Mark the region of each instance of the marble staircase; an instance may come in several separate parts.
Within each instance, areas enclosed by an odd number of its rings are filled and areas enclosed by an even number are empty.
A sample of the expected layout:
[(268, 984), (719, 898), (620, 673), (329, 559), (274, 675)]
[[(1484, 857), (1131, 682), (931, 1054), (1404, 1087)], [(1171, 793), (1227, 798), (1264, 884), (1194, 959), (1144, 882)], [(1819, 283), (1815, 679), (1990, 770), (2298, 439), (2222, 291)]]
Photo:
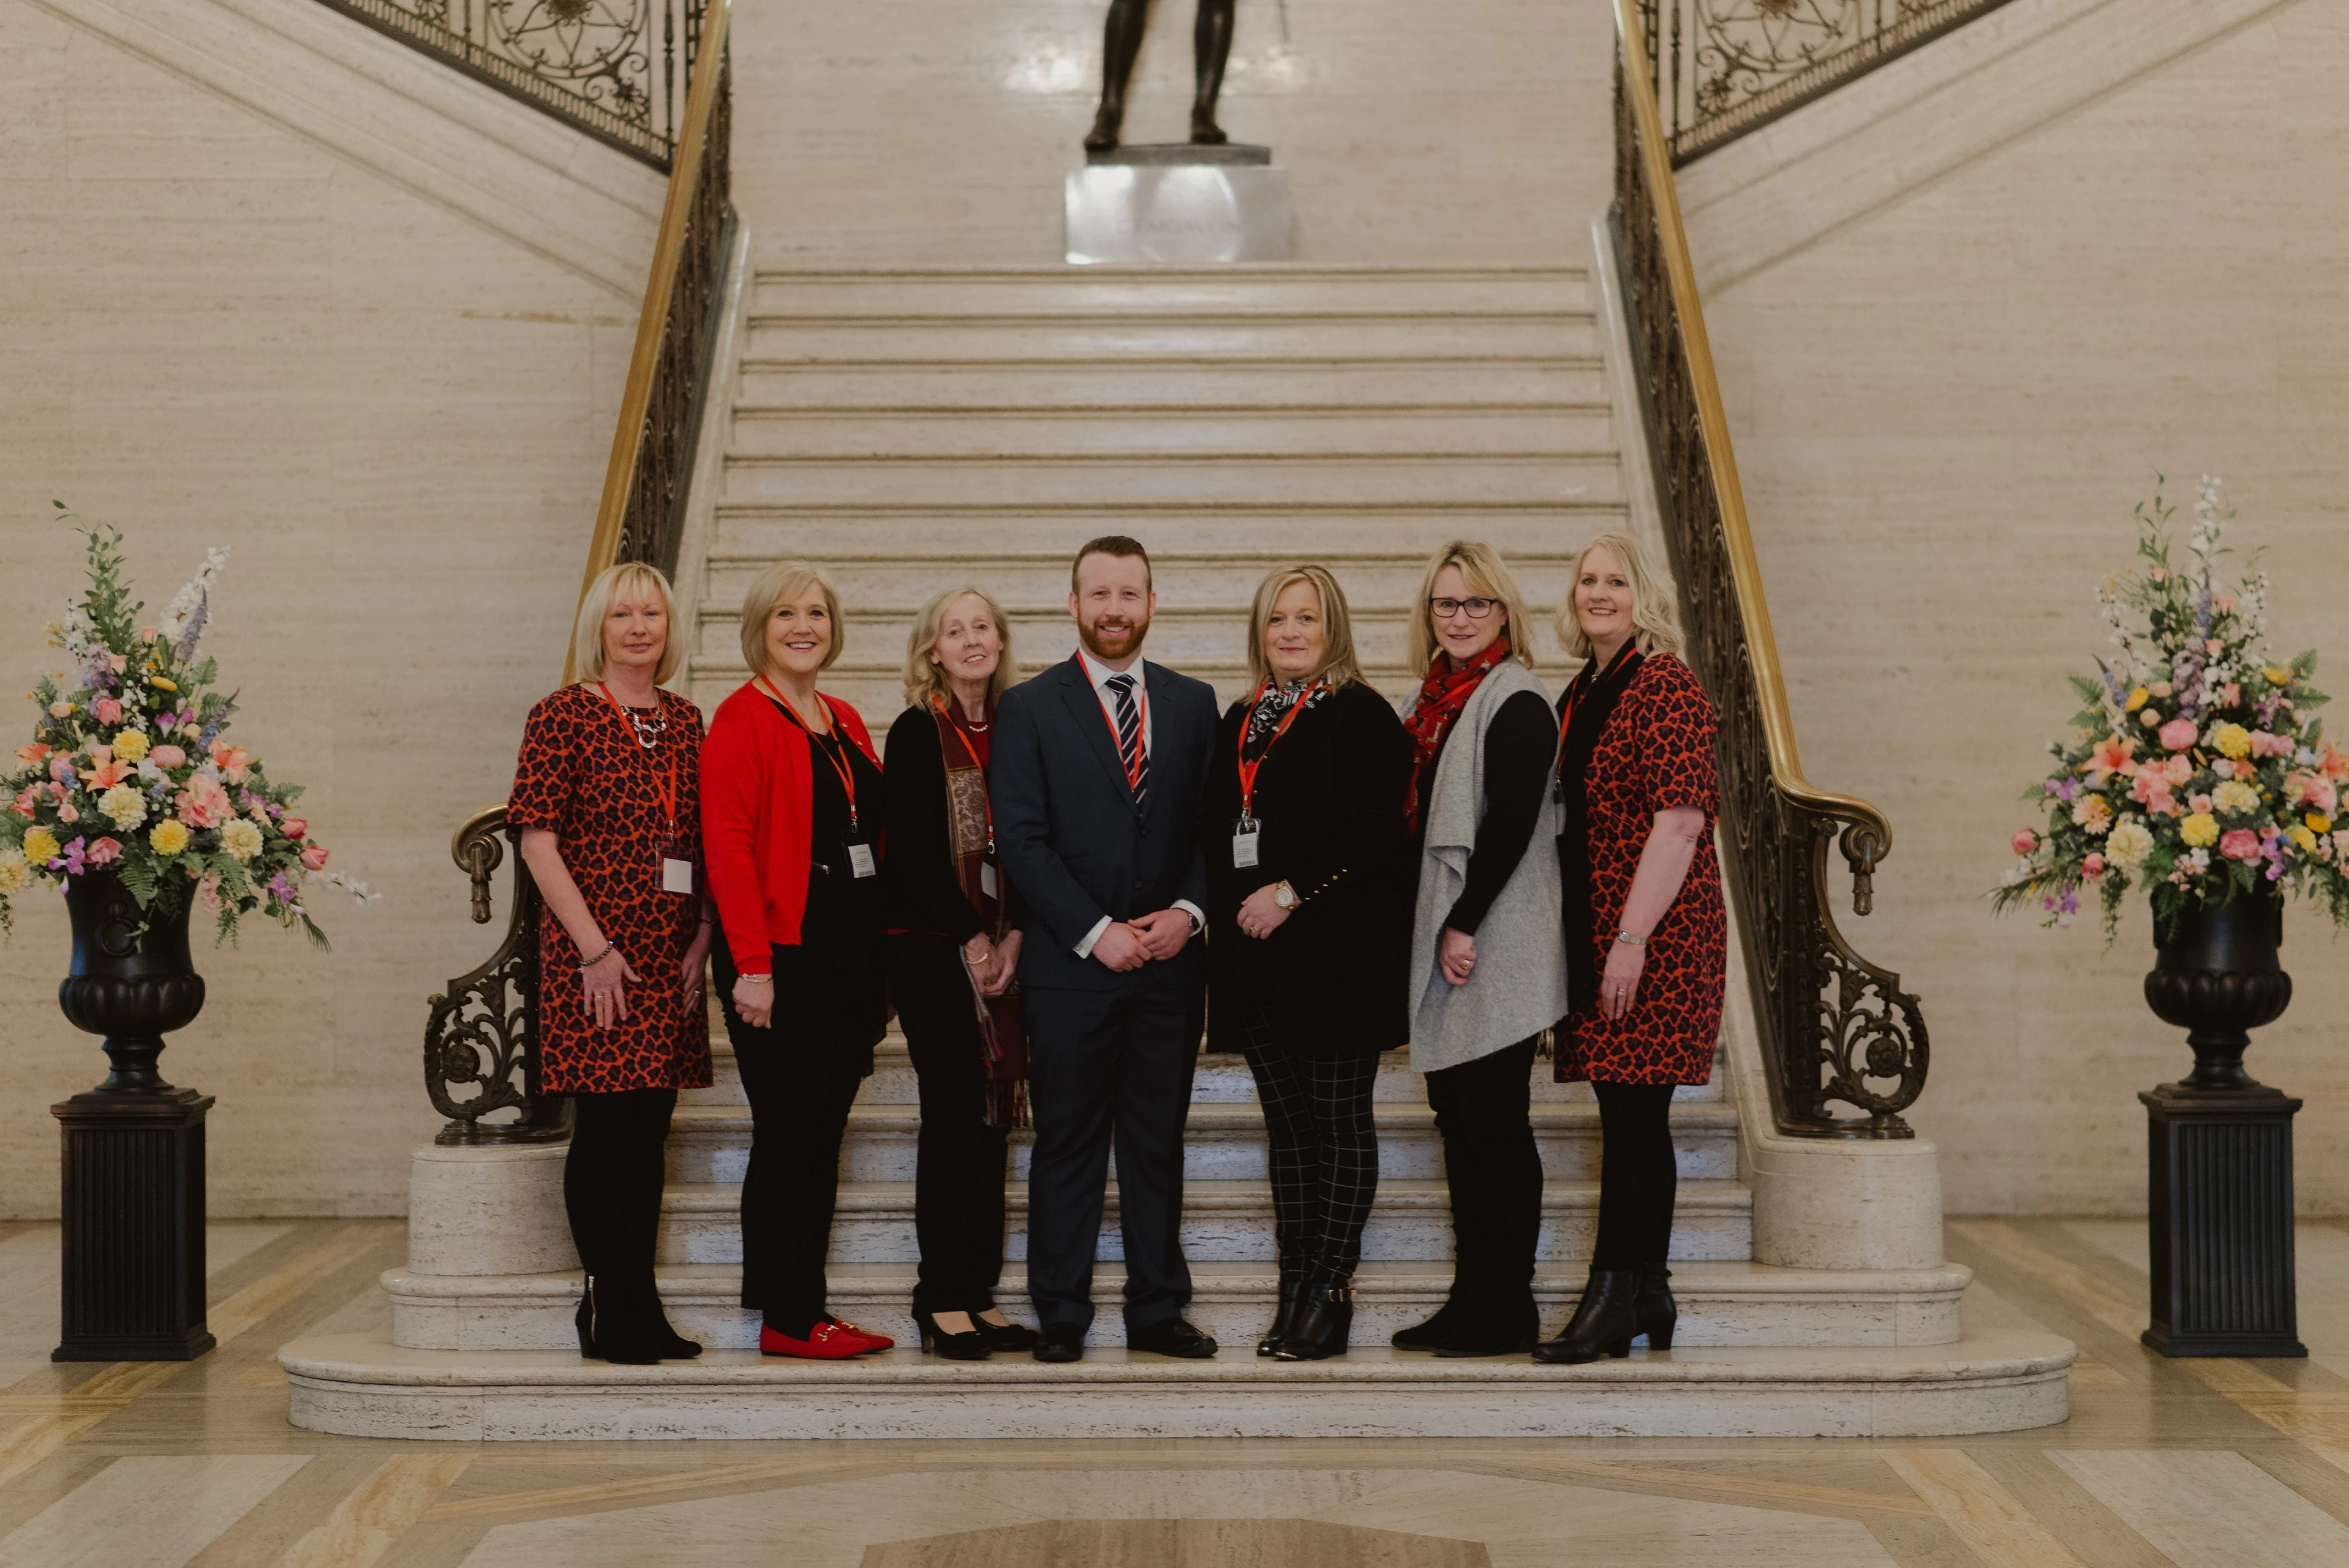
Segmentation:
[[(284, 1349), (295, 1424), (326, 1430), (430, 1438), (1333, 1435), (1850, 1434), (2003, 1429), (2062, 1419), (2070, 1346), (2046, 1336), (1966, 1334), (1958, 1311), (1968, 1271), (1940, 1262), (1938, 1233), (1892, 1249), (1818, 1244), (1818, 1227), (1776, 1196), (1802, 1181), (1740, 1093), (1761, 1083), (1729, 1048), (1712, 1085), (1684, 1089), (1673, 1110), (1682, 1182), (1672, 1253), (1682, 1319), (1673, 1350), (1580, 1369), (1440, 1360), (1389, 1351), (1386, 1335), (1433, 1309), (1449, 1285), (1450, 1233), (1438, 1147), (1421, 1081), (1395, 1054), (1378, 1078), (1381, 1187), (1366, 1241), (1354, 1354), (1338, 1362), (1278, 1367), (1250, 1355), (1277, 1289), (1261, 1119), (1237, 1058), (1201, 1057), (1186, 1139), (1185, 1239), (1197, 1289), (1189, 1315), (1226, 1346), (1216, 1361), (1181, 1364), (1123, 1351), (1114, 1194), (1099, 1258), (1092, 1351), (1078, 1367), (935, 1362), (909, 1347), (916, 1084), (893, 1036), (852, 1117), (830, 1277), (835, 1311), (908, 1341), (890, 1356), (842, 1366), (761, 1360), (754, 1316), (739, 1308), (738, 1195), (750, 1121), (722, 1044), (715, 1086), (686, 1096), (675, 1121), (658, 1278), (674, 1322), (712, 1347), (699, 1362), (625, 1369), (579, 1360), (569, 1323), (579, 1283), (560, 1207), (561, 1148), (419, 1150), (408, 1267), (387, 1274), (391, 1335), (301, 1341)], [(748, 580), (779, 555), (818, 561), (840, 587), (849, 624), (843, 657), (825, 679), (881, 732), (898, 710), (906, 625), (931, 592), (972, 581), (1006, 604), (1028, 672), (1069, 655), (1074, 638), (1063, 607), (1069, 555), (1088, 536), (1129, 531), (1153, 547), (1160, 600), (1150, 655), (1240, 695), (1248, 598), (1269, 565), (1303, 557), (1330, 562), (1348, 588), (1365, 666), (1392, 696), (1409, 689), (1402, 629), (1427, 550), (1452, 536), (1484, 537), (1506, 552), (1545, 622), (1583, 537), (1630, 523), (1599, 288), (1575, 269), (1053, 269), (759, 274), (752, 288), (720, 495), (702, 552), (690, 692), (707, 712), (744, 679), (736, 614)], [(1537, 1291), (1553, 1329), (1578, 1294), (1594, 1229), (1599, 1126), (1587, 1087), (1555, 1085), (1537, 1064), (1534, 1115), (1547, 1175)], [(1024, 1312), (1026, 1135), (1014, 1139), (1004, 1304)], [(1857, 1210), (1870, 1188), (1847, 1170), (1837, 1179)], [(1553, 682), (1560, 661), (1546, 625), (1536, 640)]]

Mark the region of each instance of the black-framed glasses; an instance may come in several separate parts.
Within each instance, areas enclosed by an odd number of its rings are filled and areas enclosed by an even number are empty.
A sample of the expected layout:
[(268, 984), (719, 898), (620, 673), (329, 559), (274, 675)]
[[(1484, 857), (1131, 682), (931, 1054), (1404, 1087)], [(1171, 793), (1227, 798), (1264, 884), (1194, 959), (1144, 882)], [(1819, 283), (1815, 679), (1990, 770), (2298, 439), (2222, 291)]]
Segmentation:
[(1457, 598), (1441, 597), (1429, 599), (1428, 603), (1434, 615), (1439, 618), (1449, 618), (1456, 614), (1464, 613), (1474, 621), (1486, 619), (1502, 602), (1497, 599), (1487, 597)]

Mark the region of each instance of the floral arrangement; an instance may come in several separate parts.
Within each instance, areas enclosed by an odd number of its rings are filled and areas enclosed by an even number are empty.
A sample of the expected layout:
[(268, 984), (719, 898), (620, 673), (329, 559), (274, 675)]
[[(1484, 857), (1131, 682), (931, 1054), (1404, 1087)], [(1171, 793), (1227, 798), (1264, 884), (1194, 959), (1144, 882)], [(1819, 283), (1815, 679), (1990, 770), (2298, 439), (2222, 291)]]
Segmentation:
[(0, 784), (12, 804), (0, 812), (0, 925), (14, 929), (9, 897), (36, 881), (64, 889), (73, 879), (103, 870), (118, 875), (150, 924), (191, 898), (216, 921), (216, 940), (233, 939), (242, 916), (257, 911), (327, 945), (305, 901), (305, 883), (316, 880), (368, 903), (378, 896), (361, 883), (326, 870), (329, 853), (292, 810), (303, 787), (270, 781), (260, 762), (223, 738), (237, 702), (212, 688), (216, 661), (196, 655), (210, 617), (210, 594), (229, 554), (215, 547), (155, 626), (136, 624), (144, 604), (131, 602), (123, 577), (119, 531), (102, 527), (85, 529), (88, 587), (47, 630), (70, 668), (44, 676), (28, 696), (39, 707), (32, 743), (16, 752), (21, 767)]
[(2046, 811), (2044, 830), (2018, 830), (2010, 845), (2019, 859), (1992, 896), (1999, 911), (2035, 903), (2050, 925), (2069, 925), (2085, 892), (2100, 899), (2106, 939), (2115, 935), (2123, 896), (2136, 884), (2149, 887), (2158, 932), (2171, 931), (2190, 901), (2208, 904), (2287, 886), (2324, 905), (2336, 923), (2349, 925), (2349, 832), (2338, 808), (2349, 777), (2349, 756), (2323, 738), (2314, 711), (2329, 699), (2307, 683), (2317, 664), (2313, 651), (2279, 661), (2266, 646), (2269, 574), (2256, 570), (2230, 590), (2218, 577), (2221, 537), (2234, 512), (2223, 508), (2220, 481), (2206, 475), (2199, 486), (2183, 566), (2172, 562), (2171, 514), (2159, 491), (2137, 508), (2138, 564), (2104, 585), (2097, 595), (2116, 654), (2099, 660), (2100, 678), (2071, 677), (2084, 707), (2074, 718), (2074, 741), (2048, 746), (2055, 766), (2023, 797)]

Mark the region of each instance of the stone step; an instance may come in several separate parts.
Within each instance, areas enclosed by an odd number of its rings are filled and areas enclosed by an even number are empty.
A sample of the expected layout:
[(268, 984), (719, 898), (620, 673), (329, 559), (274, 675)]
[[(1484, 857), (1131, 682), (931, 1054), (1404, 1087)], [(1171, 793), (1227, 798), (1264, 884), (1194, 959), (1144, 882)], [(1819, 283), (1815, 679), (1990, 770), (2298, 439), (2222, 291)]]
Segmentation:
[[(1192, 1261), (1268, 1261), (1278, 1258), (1271, 1191), (1263, 1181), (1187, 1180), (1184, 1195), (1184, 1251)], [(842, 1265), (917, 1262), (914, 1183), (902, 1181), (850, 1181), (839, 1191), (830, 1257)], [(1364, 1257), (1382, 1261), (1442, 1261), (1452, 1256), (1453, 1240), (1448, 1194), (1441, 1179), (1383, 1180), (1364, 1235)], [(667, 1264), (739, 1264), (741, 1257), (739, 1186), (693, 1183), (666, 1189), (659, 1256)], [(1729, 1260), (1751, 1256), (1751, 1192), (1733, 1181), (1684, 1179), (1678, 1189), (1671, 1255), (1675, 1259)], [(1589, 1258), (1597, 1220), (1597, 1181), (1546, 1182), (1537, 1256), (1544, 1262)], [(1020, 1181), (1007, 1189), (1007, 1258), (1028, 1257), (1029, 1189)], [(1097, 1257), (1122, 1260), (1117, 1190), (1112, 1181)]]
[[(1194, 1103), (1187, 1122), (1185, 1169), (1187, 1181), (1261, 1181), (1267, 1178), (1264, 1122), (1257, 1106), (1246, 1103)], [(668, 1146), (668, 1180), (679, 1183), (726, 1183), (742, 1180), (751, 1124), (747, 1106), (694, 1105), (677, 1109)], [(841, 1175), (849, 1182), (912, 1181), (920, 1114), (916, 1105), (859, 1104), (850, 1113)], [(1546, 1102), (1534, 1107), (1530, 1119), (1546, 1171), (1553, 1181), (1596, 1180), (1600, 1132), (1596, 1107), (1588, 1102)], [(1721, 1101), (1676, 1102), (1671, 1119), (1684, 1177), (1728, 1180), (1735, 1175), (1737, 1119), (1734, 1107)], [(1423, 1103), (1384, 1102), (1374, 1105), (1382, 1178), (1423, 1179), (1441, 1176), (1441, 1150), (1431, 1112)], [(1012, 1176), (1024, 1181), (1033, 1134), (1024, 1130), (1012, 1134)]]
[(895, 563), (936, 580), (968, 579), (985, 562), (1018, 561), (1057, 568), (1063, 584), (1071, 555), (1085, 541), (1108, 533), (1131, 533), (1152, 548), (1155, 572), (1169, 591), (1185, 570), (1253, 569), (1256, 576), (1277, 562), (1300, 558), (1325, 561), (1335, 567), (1423, 561), (1436, 546), (1454, 538), (1483, 539), (1512, 561), (1565, 556), (1586, 537), (1624, 526), (1621, 502), (1572, 497), (1531, 506), (1458, 503), (1331, 505), (1310, 500), (1194, 514), (1174, 505), (1018, 508), (963, 502), (925, 508), (884, 504), (819, 508), (761, 501), (723, 502), (717, 510), (712, 559), (736, 562), (801, 557), (831, 562)]
[(1573, 453), (1489, 454), (1470, 457), (1392, 453), (1354, 457), (1292, 456), (1245, 451), (1187, 457), (1155, 455), (1142, 459), (1039, 451), (972, 458), (814, 459), (732, 458), (726, 465), (725, 500), (818, 507), (842, 505), (998, 507), (1171, 505), (1202, 511), (1302, 502), (1322, 505), (1551, 505), (1569, 500), (1615, 502), (1621, 494), (1616, 456), (1610, 449)]
[(1045, 366), (910, 363), (896, 365), (746, 362), (741, 368), (735, 406), (738, 414), (749, 409), (1156, 409), (1184, 418), (1202, 410), (1309, 407), (1518, 408), (1530, 405), (1594, 405), (1607, 400), (1603, 368), (1595, 360), (1562, 359), (1556, 361), (1283, 362), (1150, 365), (1064, 362)]
[(956, 270), (915, 269), (854, 272), (763, 268), (754, 276), (752, 309), (760, 315), (950, 319), (991, 315), (1105, 317), (1115, 320), (1200, 315), (1247, 317), (1262, 315), (1424, 315), (1588, 309), (1590, 301), (1587, 273), (1582, 269), (1519, 267), (1399, 269), (1266, 264), (1205, 268), (1053, 267)]
[(1396, 452), (1449, 456), (1596, 450), (1612, 443), (1611, 416), (1605, 405), (1551, 405), (1506, 409), (1359, 409), (1304, 407), (1243, 410), (1091, 409), (1040, 411), (1015, 408), (934, 412), (865, 408), (818, 412), (737, 402), (729, 450), (730, 459), (765, 458), (991, 458), (1000, 454), (1040, 451), (1124, 458), (1250, 453), (1317, 457), (1377, 456)]
[(1070, 316), (825, 317), (753, 314), (743, 349), (747, 362), (763, 365), (1004, 365), (1060, 363), (1147, 365), (1315, 362), (1329, 365), (1407, 361), (1533, 363), (1594, 359), (1600, 354), (1595, 320), (1585, 311), (1562, 310), (1553, 313), (1350, 315), (1300, 312), (1256, 315), (1199, 315)]
[[(1671, 1283), (1680, 1314), (1673, 1348), (1734, 1346), (1921, 1346), (1952, 1342), (1960, 1336), (1959, 1301), (1971, 1275), (1961, 1264), (1911, 1271), (1809, 1271), (1724, 1261), (1675, 1263)], [(573, 1315), (581, 1293), (579, 1273), (473, 1277), (425, 1275), (394, 1269), (381, 1282), (394, 1304), (394, 1343), (409, 1348), (483, 1351), (576, 1350)], [(1185, 1315), (1225, 1345), (1220, 1360), (1252, 1359), (1253, 1342), (1263, 1333), (1278, 1290), (1278, 1272), (1262, 1263), (1193, 1262), (1194, 1295)], [(680, 1332), (716, 1351), (755, 1349), (759, 1317), (739, 1305), (740, 1270), (721, 1265), (666, 1265), (657, 1272), (666, 1310)], [(1445, 1299), (1453, 1275), (1448, 1264), (1368, 1262), (1356, 1275), (1355, 1354), (1384, 1345), (1392, 1332), (1425, 1319)], [(915, 1265), (874, 1264), (831, 1270), (829, 1306), (842, 1316), (913, 1345), (908, 1315)], [(1538, 1265), (1534, 1286), (1547, 1334), (1559, 1330), (1582, 1289), (1587, 1265), (1576, 1263)], [(1123, 1264), (1109, 1263), (1096, 1268), (1092, 1291), (1097, 1315), (1088, 1343), (1103, 1348), (1123, 1345)], [(1023, 1264), (1009, 1264), (996, 1296), (1014, 1321), (1031, 1321)]]

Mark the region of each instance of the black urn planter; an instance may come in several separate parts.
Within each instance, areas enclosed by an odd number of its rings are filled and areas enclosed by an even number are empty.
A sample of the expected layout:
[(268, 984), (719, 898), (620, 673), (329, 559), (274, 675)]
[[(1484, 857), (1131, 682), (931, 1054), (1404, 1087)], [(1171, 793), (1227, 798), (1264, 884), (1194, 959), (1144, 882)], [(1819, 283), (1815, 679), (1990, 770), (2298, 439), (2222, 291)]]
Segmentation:
[(98, 1087), (51, 1107), (62, 1135), (63, 1332), (54, 1360), (191, 1360), (215, 1343), (205, 1326), (204, 1120), (212, 1099), (166, 1082), (157, 1065), (166, 1034), (192, 1021), (204, 1004), (204, 982), (194, 971), (189, 947), (190, 900), (141, 932), (138, 905), (112, 872), (93, 871), (70, 882), (66, 894), (74, 938), (69, 975), (59, 985), (59, 1006), (76, 1027), (102, 1036), (112, 1070)]
[(2168, 1356), (2302, 1357), (2307, 1352), (2297, 1337), (2291, 1120), (2302, 1102), (2253, 1080), (2242, 1066), (2250, 1031), (2280, 1017), (2292, 998), (2292, 981), (2280, 964), (2283, 899), (2276, 891), (2235, 897), (2218, 906), (2188, 904), (2172, 930), (2156, 929), (2157, 964), (2143, 982), (2147, 1003), (2161, 1020), (2188, 1030), (2195, 1068), (2185, 1078), (2139, 1094), (2148, 1111), (2148, 1188), (2152, 1309), (2145, 1343)]

